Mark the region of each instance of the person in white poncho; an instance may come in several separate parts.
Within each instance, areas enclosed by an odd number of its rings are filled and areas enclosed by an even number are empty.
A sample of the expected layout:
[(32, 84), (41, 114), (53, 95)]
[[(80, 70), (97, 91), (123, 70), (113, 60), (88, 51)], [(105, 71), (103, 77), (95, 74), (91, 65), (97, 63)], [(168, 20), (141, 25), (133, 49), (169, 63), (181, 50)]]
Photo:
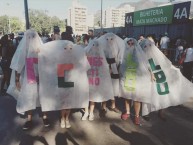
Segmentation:
[[(37, 67), (38, 63), (38, 55), (37, 50), (41, 47), (42, 43), (41, 39), (38, 34), (35, 30), (30, 29), (25, 32), (23, 37), (13, 57), (10, 68), (12, 69), (11, 83), (7, 91), (7, 93), (11, 95), (16, 98), (17, 102), (17, 104), (16, 109), (18, 113), (27, 115), (27, 120), (23, 127), (24, 130), (28, 129), (32, 127), (32, 110), (36, 109), (36, 107), (41, 107), (41, 104), (45, 103), (45, 100), (44, 100), (40, 102), (39, 94), (38, 89), (38, 71)], [(49, 126), (49, 121), (48, 121), (46, 113), (44, 111), (43, 120), (45, 127)]]
[(82, 116), (82, 120), (86, 120), (88, 116), (90, 121), (94, 120), (94, 115), (93, 113), (95, 105), (95, 102), (105, 102), (109, 100), (115, 98), (112, 96), (114, 96), (111, 78), (109, 71), (109, 66), (106, 60), (103, 49), (99, 45), (97, 40), (91, 40), (88, 45), (85, 49), (87, 56), (87, 58), (90, 64), (91, 68), (88, 72), (87, 74), (89, 81), (89, 96), (90, 106), (90, 110), (87, 108), (89, 107), (85, 108), (85, 112), (83, 118)]
[(89, 87), (87, 75), (87, 72), (90, 67), (89, 63), (86, 57), (84, 50), (82, 46), (73, 44), (71, 41), (65, 40), (58, 40), (50, 42), (43, 45), (40, 50), (39, 57), (39, 64), (38, 68), (40, 73), (40, 90), (41, 100), (46, 99), (46, 104), (42, 104), (42, 110), (45, 111), (61, 110), (61, 128), (70, 128), (71, 126), (69, 119), (70, 112), (72, 108), (84, 108), (88, 106), (89, 100)]
[(156, 80), (155, 83), (152, 84), (151, 89), (151, 93), (149, 99), (145, 102), (143, 103), (142, 108), (142, 114), (145, 115), (149, 114), (151, 112), (166, 108), (172, 106), (174, 106), (182, 104), (190, 101), (193, 97), (193, 84), (182, 75), (179, 69), (172, 65), (171, 61), (150, 41), (146, 39), (140, 43), (140, 45), (142, 49), (145, 53), (146, 54), (146, 58), (148, 61), (152, 72), (155, 76)]
[[(107, 33), (98, 38), (98, 40), (100, 47), (104, 50), (105, 56), (109, 65), (109, 66), (111, 77), (112, 82), (113, 86), (114, 97), (119, 96), (120, 96), (119, 79), (119, 72), (118, 72), (121, 61), (122, 61), (124, 49), (125, 47), (124, 41), (119, 37), (116, 35), (112, 33)], [(115, 103), (115, 99), (114, 99), (112, 100), (111, 101), (111, 105), (109, 108), (109, 110), (119, 113), (120, 113), (120, 110), (116, 107)], [(103, 109), (101, 112), (101, 116), (104, 116), (106, 113), (106, 103), (103, 103)]]
[(150, 90), (148, 90), (146, 86), (151, 85), (151, 79), (153, 80), (154, 79), (148, 68), (148, 64), (146, 60), (144, 52), (143, 52), (138, 43), (135, 39), (131, 38), (125, 38), (125, 47), (124, 56), (122, 62), (120, 66), (120, 76), (121, 96), (126, 99), (125, 100), (125, 105), (126, 109), (125, 113), (122, 114), (121, 117), (123, 120), (127, 120), (130, 116), (130, 105), (129, 101), (130, 99), (134, 101), (135, 118), (134, 122), (136, 125), (140, 125), (139, 114), (140, 112), (141, 102), (145, 100), (144, 96), (148, 95)]

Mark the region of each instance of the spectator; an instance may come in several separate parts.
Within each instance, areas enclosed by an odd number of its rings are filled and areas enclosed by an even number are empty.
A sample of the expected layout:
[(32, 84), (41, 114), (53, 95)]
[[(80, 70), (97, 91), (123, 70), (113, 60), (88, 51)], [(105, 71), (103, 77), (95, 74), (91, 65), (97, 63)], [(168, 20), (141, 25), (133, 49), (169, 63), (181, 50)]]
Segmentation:
[(167, 51), (169, 44), (170, 40), (168, 36), (168, 34), (166, 31), (165, 34), (162, 38), (161, 36), (160, 44), (160, 48), (163, 53), (164, 53), (164, 55), (168, 57), (168, 49)]
[(139, 43), (143, 40), (145, 39), (144, 35), (142, 34), (139, 35), (138, 43)]
[(183, 73), (186, 78), (191, 81), (192, 81), (192, 77), (193, 73), (192, 74), (193, 64), (193, 44), (189, 45), (189, 46), (185, 51), (186, 55), (183, 65)]
[(1, 83), (1, 92), (2, 94), (6, 93), (6, 90), (4, 88), (6, 83), (7, 87), (8, 87), (10, 83), (11, 71), (10, 67), (9, 69), (11, 62), (14, 52), (13, 47), (14, 46), (10, 43), (13, 41), (9, 40), (8, 35), (4, 35), (1, 39), (1, 43), (2, 51), (1, 49), (2, 53), (1, 51), (2, 55), (1, 66), (4, 76), (3, 79)]
[(52, 40), (60, 40), (61, 39), (60, 32), (60, 28), (58, 26), (54, 26), (54, 34), (52, 36)]
[(89, 31), (88, 29), (88, 34), (89, 38), (88, 42), (89, 42), (94, 39), (94, 31), (90, 29)]

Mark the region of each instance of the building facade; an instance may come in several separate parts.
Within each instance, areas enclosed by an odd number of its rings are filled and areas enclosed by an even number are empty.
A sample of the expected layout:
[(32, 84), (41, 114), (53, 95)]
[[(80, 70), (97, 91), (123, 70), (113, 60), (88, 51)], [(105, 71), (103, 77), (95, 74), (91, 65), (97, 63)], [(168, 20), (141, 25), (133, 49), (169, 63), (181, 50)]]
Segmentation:
[(105, 10), (105, 14), (104, 27), (108, 28), (113, 27), (124, 27), (125, 25), (125, 13), (133, 12), (135, 9), (135, 7), (130, 6), (132, 5), (127, 4), (119, 8), (116, 8), (110, 7)]
[(88, 29), (87, 22), (88, 22), (87, 17), (88, 13), (87, 15), (87, 8), (79, 3), (79, 2), (75, 0), (75, 1), (72, 2), (72, 7), (69, 8), (68, 11), (67, 25), (71, 26), (73, 29), (73, 33), (76, 35), (80, 35), (86, 33), (87, 33)]

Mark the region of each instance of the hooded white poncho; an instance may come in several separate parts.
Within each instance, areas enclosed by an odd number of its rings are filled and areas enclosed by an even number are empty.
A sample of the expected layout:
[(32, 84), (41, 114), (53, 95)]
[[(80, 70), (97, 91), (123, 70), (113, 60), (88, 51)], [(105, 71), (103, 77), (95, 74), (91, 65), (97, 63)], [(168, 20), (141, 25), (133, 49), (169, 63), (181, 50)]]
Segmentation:
[(107, 63), (104, 53), (103, 49), (100, 47), (97, 40), (92, 40), (94, 41), (89, 42), (88, 46), (85, 49), (89, 63), (90, 63), (91, 69), (89, 69), (88, 73), (87, 73), (89, 81), (89, 100), (95, 102), (103, 102), (115, 98), (112, 96), (114, 96), (111, 78), (109, 71), (109, 66)]
[(90, 67), (89, 63), (87, 59), (83, 48), (79, 45), (75, 45), (71, 42), (67, 40), (58, 40), (50, 42), (43, 45), (39, 54), (39, 67), (38, 65), (40, 76), (40, 91), (41, 101), (45, 100), (47, 102), (41, 106), (43, 111), (47, 111), (67, 109), (74, 108), (84, 108), (88, 106), (89, 100), (89, 87), (87, 75), (87, 72)]
[(123, 58), (123, 54), (125, 46), (124, 42), (121, 38), (116, 35), (112, 33), (107, 33), (99, 38), (98, 37), (99, 46), (104, 50), (105, 56), (109, 65), (111, 73), (111, 77), (113, 86), (114, 96), (120, 96), (119, 79), (119, 74), (118, 69), (119, 71), (119, 66)]
[[(134, 101), (147, 102), (149, 101), (148, 94), (149, 96), (150, 92), (149, 86), (151, 86), (151, 74), (149, 70), (148, 69), (148, 64), (144, 53), (136, 40), (132, 38), (125, 38), (125, 49), (123, 58), (122, 62), (120, 66), (120, 83), (121, 93), (121, 97), (134, 100)], [(131, 45), (127, 45), (129, 44), (127, 42), (131, 43)]]
[[(23, 37), (17, 48), (17, 49), (13, 57), (10, 67), (13, 70), (12, 73), (10, 84), (9, 89), (8, 87), (7, 93), (13, 96), (17, 100), (17, 104), (16, 109), (18, 113), (23, 114), (27, 111), (35, 109), (35, 108), (40, 106), (38, 92), (38, 66), (37, 68), (38, 61), (38, 57), (37, 50), (42, 44), (41, 38), (39, 37), (38, 33), (31, 29), (30, 29), (25, 32)], [(21, 89), (19, 92), (16, 88), (15, 83), (15, 71), (16, 71), (21, 74), (20, 79)]]
[(169, 107), (170, 106), (175, 106), (189, 101), (189, 99), (192, 99), (193, 95), (193, 84), (182, 75), (179, 69), (173, 66), (172, 64), (164, 54), (150, 41), (146, 39), (140, 43), (141, 47), (145, 53), (150, 66), (152, 72), (155, 76), (156, 80), (150, 88), (151, 88), (151, 94), (149, 94), (150, 97), (148, 102), (143, 103), (143, 105), (142, 114), (145, 115), (153, 111)]

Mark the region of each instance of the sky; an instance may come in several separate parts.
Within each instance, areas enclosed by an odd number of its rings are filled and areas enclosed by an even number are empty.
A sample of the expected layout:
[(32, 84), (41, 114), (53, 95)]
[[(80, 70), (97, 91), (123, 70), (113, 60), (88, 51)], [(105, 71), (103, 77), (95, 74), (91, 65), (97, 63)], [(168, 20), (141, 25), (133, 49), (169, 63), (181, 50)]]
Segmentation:
[[(60, 19), (64, 19), (67, 18), (67, 11), (70, 6), (71, 8), (72, 2), (72, 0), (28, 0), (28, 9), (36, 9), (45, 11), (49, 16), (56, 16), (60, 18)], [(22, 19), (26, 18), (25, 17), (24, 8), (24, 0), (0, 0), (0, 16), (3, 15), (16, 16)], [(101, 1), (102, 1), (103, 7), (103, 9), (105, 9), (109, 6), (116, 7), (125, 2), (136, 2), (140, 0), (80, 0), (78, 1), (83, 5), (88, 8), (88, 12), (91, 14), (95, 14), (96, 12), (97, 11), (101, 9)], [(151, 0), (153, 1), (162, 2), (166, 2), (166, 3), (170, 0)], [(187, 0), (179, 0), (182, 1), (189, 1)]]

